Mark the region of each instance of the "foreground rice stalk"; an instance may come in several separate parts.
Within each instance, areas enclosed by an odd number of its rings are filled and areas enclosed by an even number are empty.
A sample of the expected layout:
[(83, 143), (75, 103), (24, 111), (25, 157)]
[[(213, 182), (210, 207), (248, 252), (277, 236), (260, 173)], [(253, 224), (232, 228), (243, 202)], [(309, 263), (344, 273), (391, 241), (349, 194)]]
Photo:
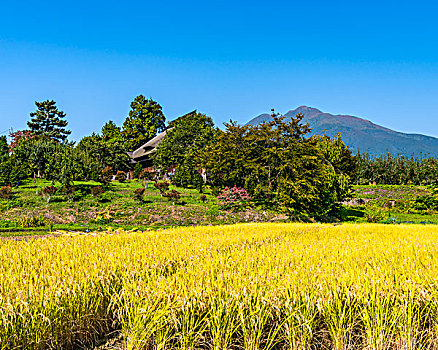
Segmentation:
[(282, 308), (282, 313), (285, 319), (283, 327), (284, 338), (287, 347), (291, 349), (304, 350), (309, 349), (312, 343), (315, 331), (317, 330), (318, 315), (317, 302), (315, 295), (315, 291), (311, 290), (307, 292), (303, 293), (297, 290), (288, 290), (287, 294), (287, 298)]
[(417, 349), (438, 349), (438, 227), (391, 225), (245, 224), (232, 226), (181, 228), (150, 232), (120, 232), (116, 234), (39, 239), (26, 242), (0, 241), (0, 349), (78, 349), (92, 346), (114, 330), (122, 331), (125, 349), (211, 349), (215, 350), (260, 349), (352, 349), (356, 350)]
[(330, 291), (325, 300), (321, 301), (322, 305), (322, 314), (332, 342), (334, 350), (353, 349), (353, 332), (358, 320), (358, 315), (357, 311), (358, 307), (356, 300), (352, 297), (347, 289), (342, 290), (337, 288), (331, 291)]

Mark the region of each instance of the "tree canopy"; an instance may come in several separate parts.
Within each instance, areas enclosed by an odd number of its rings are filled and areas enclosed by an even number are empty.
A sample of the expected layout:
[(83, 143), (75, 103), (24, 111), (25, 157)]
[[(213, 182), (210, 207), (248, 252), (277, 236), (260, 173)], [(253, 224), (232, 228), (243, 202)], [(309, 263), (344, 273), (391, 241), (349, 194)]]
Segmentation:
[(177, 165), (175, 180), (178, 181), (178, 185), (199, 187), (200, 183), (200, 176), (197, 170), (200, 169), (199, 154), (213, 141), (216, 131), (212, 118), (206, 115), (195, 111), (170, 122), (166, 135), (153, 155), (154, 164), (156, 168), (165, 169), (174, 165)]
[(207, 170), (211, 184), (218, 188), (235, 186), (244, 187), (258, 204), (287, 211), (295, 215), (302, 217), (310, 216), (319, 218), (332, 214), (336, 211), (338, 204), (348, 193), (350, 189), (349, 175), (341, 171), (340, 166), (336, 166), (340, 150), (336, 150), (334, 157), (326, 148), (339, 147), (340, 140), (333, 141), (317, 137), (305, 138), (310, 130), (308, 124), (302, 124), (303, 115), (298, 115), (287, 123), (280, 117), (273, 114), (271, 122), (253, 126), (240, 126), (233, 122), (226, 124), (226, 130), (218, 132), (215, 139), (201, 156), (203, 167)]
[(30, 113), (31, 120), (27, 122), (27, 124), (31, 132), (35, 135), (44, 135), (58, 141), (65, 141), (71, 132), (65, 128), (69, 123), (65, 120), (66, 114), (62, 111), (58, 110), (56, 106), (56, 102), (52, 100), (47, 100), (42, 102), (35, 102), (37, 109), (35, 112)]
[(138, 95), (130, 105), (131, 109), (128, 116), (123, 123), (122, 132), (125, 139), (126, 147), (127, 151), (132, 151), (148, 141), (165, 129), (165, 117), (162, 111), (162, 106), (152, 99), (147, 99), (142, 95)]

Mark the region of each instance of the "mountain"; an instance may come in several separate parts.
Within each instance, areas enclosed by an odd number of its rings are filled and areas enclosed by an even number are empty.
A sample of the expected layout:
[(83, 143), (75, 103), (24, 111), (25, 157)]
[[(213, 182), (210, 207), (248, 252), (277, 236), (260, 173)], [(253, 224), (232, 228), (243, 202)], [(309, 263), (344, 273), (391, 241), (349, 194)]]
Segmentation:
[[(301, 113), (304, 115), (303, 122), (308, 123), (312, 129), (311, 135), (320, 135), (325, 132), (327, 136), (332, 137), (339, 133), (347, 146), (354, 151), (366, 152), (372, 155), (380, 155), (388, 153), (404, 155), (410, 157), (411, 155), (420, 156), (421, 154), (434, 156), (438, 155), (438, 138), (417, 134), (408, 134), (396, 131), (380, 126), (369, 121), (358, 117), (347, 115), (334, 115), (323, 112), (315, 108), (305, 106), (301, 106), (284, 114), (286, 119)], [(261, 114), (248, 122), (247, 125), (256, 125), (262, 122), (271, 120), (270, 114)]]

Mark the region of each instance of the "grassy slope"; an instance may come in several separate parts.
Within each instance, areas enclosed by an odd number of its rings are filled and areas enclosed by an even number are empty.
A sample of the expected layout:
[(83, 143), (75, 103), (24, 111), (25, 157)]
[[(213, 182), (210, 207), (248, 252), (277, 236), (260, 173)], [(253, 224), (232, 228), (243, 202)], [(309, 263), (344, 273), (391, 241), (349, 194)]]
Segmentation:
[[(217, 205), (217, 201), (208, 188), (200, 195), (199, 190), (178, 188), (173, 186), (169, 188), (175, 189), (181, 193), (181, 199), (174, 205), (165, 198), (160, 195), (151, 182), (145, 192), (144, 203), (140, 203), (133, 198), (133, 193), (135, 189), (143, 187), (143, 183), (139, 181), (132, 181), (123, 183), (113, 182), (98, 202), (90, 193), (91, 188), (101, 184), (94, 182), (74, 182), (77, 189), (75, 200), (71, 202), (60, 194), (53, 195), (49, 203), (41, 196), (37, 194), (42, 187), (52, 185), (49, 181), (37, 179), (35, 183), (31, 179), (19, 187), (13, 189), (14, 195), (14, 200), (0, 200), (0, 236), (46, 234), (49, 229), (48, 225), (43, 225), (38, 228), (21, 229), (22, 232), (17, 232), (19, 228), (28, 226), (23, 222), (28, 218), (49, 218), (54, 230), (103, 230), (109, 226), (126, 228), (151, 229), (162, 227), (221, 224), (256, 221), (266, 221), (279, 219), (276, 215), (255, 210), (250, 210), (237, 213), (220, 210)], [(201, 201), (202, 194), (206, 196), (206, 202)]]
[[(430, 194), (429, 188), (425, 186), (403, 185), (379, 185), (375, 186), (369, 185), (363, 185), (359, 186), (353, 186), (353, 193), (352, 198), (358, 200), (362, 200), (364, 204), (374, 204), (382, 206), (386, 202), (390, 201), (397, 202), (401, 202), (414, 201), (416, 197)], [(395, 218), (404, 223), (423, 224), (438, 224), (438, 213), (412, 213), (404, 212), (395, 207), (386, 212), (386, 216)], [(358, 205), (354, 206), (349, 206), (344, 209), (345, 221), (364, 222), (364, 213), (365, 209), (364, 205)]]

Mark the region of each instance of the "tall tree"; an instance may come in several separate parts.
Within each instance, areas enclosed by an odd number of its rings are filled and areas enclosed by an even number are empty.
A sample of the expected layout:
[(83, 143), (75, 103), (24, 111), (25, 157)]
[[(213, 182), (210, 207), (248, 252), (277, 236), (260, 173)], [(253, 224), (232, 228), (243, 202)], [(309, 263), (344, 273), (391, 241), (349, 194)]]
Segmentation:
[(68, 122), (64, 119), (67, 115), (62, 111), (58, 110), (56, 106), (56, 102), (52, 100), (48, 100), (41, 102), (35, 102), (37, 109), (35, 112), (30, 113), (31, 119), (27, 124), (31, 132), (36, 135), (44, 135), (58, 141), (65, 141), (71, 132), (66, 129)]
[(104, 142), (114, 143), (115, 142), (123, 142), (123, 136), (121, 133), (121, 128), (115, 124), (112, 120), (110, 120), (102, 127), (101, 134), (102, 138)]
[(9, 147), (8, 145), (6, 136), (0, 136), (0, 162), (7, 159), (9, 156)]
[(92, 135), (82, 138), (76, 147), (74, 152), (82, 171), (83, 177), (88, 179), (99, 180), (102, 170), (108, 165), (116, 171), (119, 170), (126, 171), (130, 169), (130, 158), (123, 147), (121, 142), (115, 141), (105, 141), (102, 136), (93, 133)]
[(194, 186), (199, 187), (201, 177), (197, 171), (200, 167), (199, 154), (213, 141), (216, 131), (213, 121), (209, 116), (194, 111), (179, 118), (171, 122), (164, 138), (153, 155), (155, 168), (165, 169), (173, 165), (178, 165), (177, 171), (174, 179), (174, 183), (180, 186)]
[(348, 193), (350, 188), (349, 176), (343, 173), (344, 165), (342, 161), (344, 146), (340, 139), (335, 142), (329, 142), (323, 138), (305, 138), (310, 130), (308, 125), (302, 123), (303, 115), (298, 115), (285, 124), (283, 117), (279, 117), (273, 113), (272, 121), (255, 126), (240, 126), (235, 123), (225, 124), (227, 130), (218, 132), (215, 139), (201, 155), (202, 165), (209, 175), (209, 181), (214, 187), (221, 188), (234, 185), (244, 187), (255, 201), (259, 204), (284, 210), (295, 216), (304, 217), (310, 216), (321, 219), (338, 213), (338, 204)]
[(123, 128), (122, 132), (125, 138), (126, 147), (128, 151), (133, 151), (165, 129), (165, 117), (162, 111), (162, 106), (152, 99), (147, 99), (142, 95), (138, 95), (130, 105), (131, 109), (128, 116), (123, 123)]

